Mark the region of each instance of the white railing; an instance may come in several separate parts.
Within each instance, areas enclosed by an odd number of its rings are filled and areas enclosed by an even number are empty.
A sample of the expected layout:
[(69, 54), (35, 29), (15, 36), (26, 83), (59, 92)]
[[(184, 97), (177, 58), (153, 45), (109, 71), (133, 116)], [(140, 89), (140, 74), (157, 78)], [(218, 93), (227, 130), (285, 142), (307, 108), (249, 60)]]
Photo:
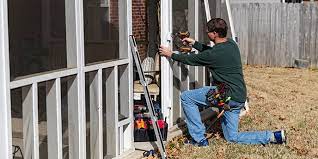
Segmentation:
[[(10, 84), (11, 89), (22, 88), (23, 136), (23, 153), (25, 158), (39, 158), (39, 147), (38, 110), (38, 98), (46, 98), (47, 112), (47, 118), (48, 158), (63, 158), (62, 141), (62, 128), (61, 107), (63, 106), (61, 102), (61, 78), (72, 77), (74, 81), (68, 81), (68, 109), (68, 121), (69, 157), (72, 158), (80, 153), (71, 148), (77, 147), (75, 140), (82, 137), (84, 142), (87, 135), (85, 131), (75, 132), (74, 127), (78, 126), (84, 129), (89, 129), (89, 133), (90, 143), (86, 142), (86, 145), (90, 144), (90, 150), (89, 154), (90, 158), (103, 158), (105, 153), (108, 158), (112, 158), (118, 156), (128, 149), (125, 145), (126, 140), (130, 141), (131, 134), (132, 120), (130, 115), (129, 102), (127, 96), (129, 92), (127, 90), (128, 81), (126, 81), (128, 74), (127, 72), (129, 63), (128, 59), (119, 60), (96, 64), (84, 67), (83, 71), (88, 74), (89, 79), (85, 79), (89, 82), (89, 109), (90, 116), (89, 123), (89, 127), (86, 127), (87, 124), (82, 122), (76, 118), (75, 109), (78, 99), (73, 98), (86, 98), (82, 96), (75, 97), (78, 93), (73, 94), (74, 88), (80, 87), (85, 88), (85, 85), (78, 85), (76, 81), (79, 69), (70, 69), (47, 73), (13, 81)], [(47, 91), (46, 97), (39, 97), (38, 88), (39, 83), (45, 82)], [(119, 121), (118, 117), (118, 113), (127, 115), (126, 119)], [(104, 85), (106, 88), (106, 92), (102, 92)], [(119, 113), (119, 98), (120, 100), (121, 108)], [(103, 145), (103, 137), (106, 141), (106, 145)], [(103, 96), (107, 102), (103, 104)], [(85, 115), (85, 111), (77, 114)], [(127, 89), (120, 88), (123, 84)], [(103, 117), (106, 122), (103, 127)], [(118, 69), (121, 67), (125, 68), (122, 70)], [(80, 134), (79, 136), (72, 134)], [(103, 109), (106, 109), (105, 114)]]
[[(89, 158), (93, 159), (112, 158), (116, 158), (133, 148), (132, 95), (132, 67), (128, 38), (131, 33), (131, 2), (122, 0), (119, 0), (119, 25), (126, 29), (119, 32), (119, 40), (121, 43), (119, 53), (121, 59), (117, 60), (99, 63), (85, 66), (84, 59), (84, 50), (83, 5), (81, 0), (65, 0), (67, 57), (67, 69), (57, 70), (18, 78), (10, 82), (9, 58), (7, 0), (1, 0), (0, 3), (0, 116), (0, 158), (12, 158), (12, 131), (10, 91), (18, 89), (21, 90), (22, 104), (23, 142), (22, 147), (24, 158), (29, 159), (37, 159), (41, 158), (39, 149), (41, 142), (39, 138), (40, 134), (38, 117), (39, 99), (46, 98), (47, 128), (48, 159), (55, 158), (61, 159), (65, 157), (65, 151), (63, 143), (62, 120), (62, 109), (64, 106), (62, 100), (62, 80), (67, 79), (67, 104), (68, 112), (67, 116), (68, 148), (68, 158), (75, 159), (82, 159)], [(39, 86), (45, 83), (46, 91), (45, 95), (39, 93)], [(90, 119), (86, 120), (86, 106), (89, 106), (89, 113)], [(122, 114), (125, 118), (120, 120), (118, 114)], [(87, 81), (89, 90), (85, 91)], [(85, 92), (89, 92), (88, 100), (86, 96)], [(85, 101), (90, 101), (87, 105)], [(91, 148), (87, 151), (87, 146)], [(89, 134), (86, 132), (89, 128)]]

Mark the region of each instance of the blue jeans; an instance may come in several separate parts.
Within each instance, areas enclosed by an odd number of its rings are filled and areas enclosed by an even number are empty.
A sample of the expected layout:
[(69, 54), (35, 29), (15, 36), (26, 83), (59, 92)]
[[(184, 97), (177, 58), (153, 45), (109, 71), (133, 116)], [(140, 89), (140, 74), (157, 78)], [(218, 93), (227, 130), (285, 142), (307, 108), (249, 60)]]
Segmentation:
[[(200, 142), (201, 140), (205, 139), (205, 127), (201, 120), (199, 109), (199, 107), (205, 107), (210, 106), (206, 98), (206, 95), (210, 88), (217, 88), (213, 86), (207, 86), (202, 88), (182, 92), (181, 97), (181, 102), (185, 116), (188, 129), (191, 136), (196, 142)], [(271, 131), (242, 132), (238, 132), (239, 120), (240, 109), (235, 109), (233, 110), (225, 112), (221, 119), (221, 123), (223, 132), (225, 139), (229, 142), (244, 144), (269, 144), (272, 133)], [(232, 108), (243, 108), (245, 103), (241, 103), (230, 100), (228, 105)]]

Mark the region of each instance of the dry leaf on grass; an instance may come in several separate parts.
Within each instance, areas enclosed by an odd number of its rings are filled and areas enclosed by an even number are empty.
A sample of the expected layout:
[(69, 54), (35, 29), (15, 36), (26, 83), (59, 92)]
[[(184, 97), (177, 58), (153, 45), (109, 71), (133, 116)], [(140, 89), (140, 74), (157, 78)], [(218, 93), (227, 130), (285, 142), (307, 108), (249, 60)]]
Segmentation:
[(286, 119), (287, 118), (283, 116), (279, 116), (279, 120), (283, 120), (282, 121)]
[(297, 143), (295, 144), (291, 146), (290, 146), (293, 150), (297, 152), (298, 155), (303, 156), (308, 154), (308, 150), (304, 147), (304, 145), (299, 144), (301, 143)]
[(221, 139), (221, 134), (217, 132), (217, 133), (214, 134), (214, 138), (218, 140), (219, 139)]
[(313, 148), (309, 150), (308, 155), (312, 157), (318, 157), (318, 148)]

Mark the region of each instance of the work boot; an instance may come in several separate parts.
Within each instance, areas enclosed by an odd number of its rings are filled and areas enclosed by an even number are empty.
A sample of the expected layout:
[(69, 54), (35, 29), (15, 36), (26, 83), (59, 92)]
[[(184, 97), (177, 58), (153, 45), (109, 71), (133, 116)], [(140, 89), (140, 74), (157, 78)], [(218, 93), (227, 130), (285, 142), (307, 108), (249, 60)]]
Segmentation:
[(190, 139), (192, 140), (188, 140), (184, 142), (184, 144), (189, 145), (191, 145), (201, 147), (209, 146), (209, 143), (207, 139), (203, 139), (199, 142), (194, 141), (196, 140)]
[(185, 139), (184, 144), (187, 145), (196, 145), (197, 143), (194, 139), (190, 138), (192, 139)]
[(272, 136), (270, 140), (271, 143), (277, 144), (281, 144), (286, 143), (287, 138), (286, 135), (285, 130), (279, 130), (281, 131), (277, 131), (273, 132)]
[(198, 147), (202, 147), (209, 146), (209, 143), (207, 139), (202, 139), (197, 145)]

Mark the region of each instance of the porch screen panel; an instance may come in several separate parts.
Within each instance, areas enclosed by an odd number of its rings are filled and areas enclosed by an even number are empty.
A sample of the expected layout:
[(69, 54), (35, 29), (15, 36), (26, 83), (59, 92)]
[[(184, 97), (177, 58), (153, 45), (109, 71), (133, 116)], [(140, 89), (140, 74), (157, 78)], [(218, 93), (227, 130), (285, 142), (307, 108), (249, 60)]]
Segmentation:
[(108, 60), (119, 59), (119, 11), (118, 0), (83, 0), (84, 18), (84, 24), (85, 56), (85, 62), (86, 64), (98, 62)]
[[(188, 0), (173, 0), (172, 3), (172, 24), (173, 34), (174, 34), (180, 31), (182, 32), (189, 31), (188, 28), (188, 17), (189, 19), (188, 12), (189, 12), (188, 5)], [(174, 41), (175, 43), (173, 47), (174, 51), (175, 50), (177, 49), (176, 44), (177, 46), (176, 41)]]
[[(174, 35), (173, 40), (173, 51), (177, 51), (179, 46), (183, 45), (182, 44), (176, 35), (176, 33), (190, 31), (190, 37), (194, 38), (194, 30), (188, 30), (194, 27), (189, 26), (189, 16), (193, 16), (189, 14), (189, 0), (173, 0), (172, 3), (172, 34)], [(180, 97), (181, 92), (189, 89), (189, 79), (190, 67), (179, 62), (173, 62), (173, 72), (174, 76), (173, 81), (173, 97), (174, 95), (173, 102), (173, 117), (174, 123), (179, 118), (181, 117), (183, 113), (180, 104), (179, 95)]]
[(41, 72), (49, 71), (64, 68), (66, 67), (66, 51), (65, 18), (65, 0), (8, 0), (8, 8), (9, 28), (10, 62), (11, 80), (13, 80), (19, 76), (23, 76)]
[[(199, 10), (198, 15), (199, 13), (198, 22), (198, 41), (200, 41), (202, 43), (209, 45), (210, 41), (206, 33), (206, 29), (207, 19), (205, 7), (204, 0), (200, 0), (199, 6)], [(209, 76), (210, 76), (207, 68), (205, 67), (198, 67), (198, 85), (201, 86), (209, 85)], [(215, 11), (215, 1), (209, 0), (208, 3), (209, 1), (210, 15), (212, 17), (210, 18), (215, 17), (215, 12), (212, 11)]]
[[(200, 0), (199, 9), (199, 14), (198, 21), (199, 19), (198, 28), (199, 34), (198, 38), (199, 41), (205, 44), (209, 44), (209, 40), (206, 31), (207, 27), (206, 29), (207, 20), (205, 7), (204, 0)], [(209, 1), (210, 14), (211, 18), (214, 18), (215, 16), (215, 1)]]

